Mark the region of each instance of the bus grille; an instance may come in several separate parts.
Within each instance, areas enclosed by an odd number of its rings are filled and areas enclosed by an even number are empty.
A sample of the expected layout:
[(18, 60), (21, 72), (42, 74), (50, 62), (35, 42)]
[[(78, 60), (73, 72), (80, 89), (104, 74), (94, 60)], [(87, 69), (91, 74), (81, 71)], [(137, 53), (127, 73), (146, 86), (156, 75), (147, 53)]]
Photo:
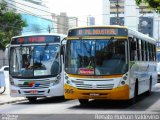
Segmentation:
[(101, 80), (97, 81), (93, 81), (95, 82), (91, 81), (90, 82), (86, 81), (89, 83), (85, 83), (85, 80), (77, 81), (78, 80), (73, 80), (71, 81), (75, 84), (76, 88), (81, 89), (105, 89), (109, 90), (113, 88), (114, 86), (114, 84), (110, 83), (106, 83), (109, 81), (105, 80), (107, 81), (99, 81)]
[(22, 89), (41, 89), (48, 88), (50, 85), (50, 81), (42, 80), (34, 80), (32, 81), (25, 82), (25, 81), (22, 82), (21, 80), (21, 84), (18, 84), (18, 88), (19, 87)]

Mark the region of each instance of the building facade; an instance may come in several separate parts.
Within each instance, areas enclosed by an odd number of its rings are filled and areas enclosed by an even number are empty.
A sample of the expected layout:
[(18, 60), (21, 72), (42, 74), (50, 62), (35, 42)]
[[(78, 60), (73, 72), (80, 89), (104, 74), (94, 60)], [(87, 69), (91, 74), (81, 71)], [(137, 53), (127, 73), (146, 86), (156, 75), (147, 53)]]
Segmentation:
[(67, 34), (68, 30), (69, 29), (75, 27), (79, 26), (78, 25), (78, 18), (76, 17), (68, 17), (66, 13), (65, 12), (61, 12), (60, 15), (57, 15), (53, 14), (52, 17), (54, 20), (55, 22), (56, 20), (56, 28), (55, 28), (57, 32), (58, 33), (63, 34)]
[(50, 11), (49, 13), (49, 8), (45, 6), (44, 2), (41, 0), (8, 0), (7, 3), (8, 7), (11, 9), (16, 10), (14, 11), (21, 14), (23, 19), (26, 21), (27, 25), (27, 27), (24, 27), (22, 33), (22, 35), (27, 34), (40, 33), (44, 33), (49, 32), (49, 27), (53, 28), (54, 26), (54, 22), (52, 21), (52, 17)]
[(106, 25), (124, 25), (143, 33), (148, 35), (151, 37), (155, 38), (156, 40), (160, 40), (160, 32), (159, 27), (160, 16), (150, 9), (148, 7), (146, 4), (142, 4), (139, 6), (136, 5), (135, 0), (103, 0), (103, 15), (104, 13), (103, 20), (103, 24)]
[(95, 17), (89, 16), (87, 18), (87, 26), (91, 26), (95, 25)]

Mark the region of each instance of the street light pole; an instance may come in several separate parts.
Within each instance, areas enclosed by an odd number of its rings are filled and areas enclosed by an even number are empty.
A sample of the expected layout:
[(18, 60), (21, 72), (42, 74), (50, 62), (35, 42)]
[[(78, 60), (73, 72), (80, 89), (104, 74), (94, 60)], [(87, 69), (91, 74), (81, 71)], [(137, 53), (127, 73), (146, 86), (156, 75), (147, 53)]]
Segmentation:
[(119, 16), (119, 9), (120, 5), (119, 7), (119, 1), (117, 0), (116, 4), (117, 12), (117, 25), (120, 25)]

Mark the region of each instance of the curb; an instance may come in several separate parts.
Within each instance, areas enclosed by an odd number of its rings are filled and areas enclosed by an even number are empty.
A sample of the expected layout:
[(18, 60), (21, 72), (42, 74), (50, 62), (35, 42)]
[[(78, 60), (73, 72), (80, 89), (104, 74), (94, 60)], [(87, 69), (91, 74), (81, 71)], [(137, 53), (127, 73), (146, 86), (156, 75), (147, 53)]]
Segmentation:
[(22, 99), (20, 100), (16, 100), (4, 102), (0, 103), (0, 105), (8, 104), (21, 102), (24, 101), (28, 100), (26, 99)]

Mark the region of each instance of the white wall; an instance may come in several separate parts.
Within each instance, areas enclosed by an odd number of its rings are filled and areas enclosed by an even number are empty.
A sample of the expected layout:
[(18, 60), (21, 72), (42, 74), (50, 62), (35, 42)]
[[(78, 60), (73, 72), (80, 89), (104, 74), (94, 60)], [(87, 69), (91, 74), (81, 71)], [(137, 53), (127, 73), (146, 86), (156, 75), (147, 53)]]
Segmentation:
[(109, 25), (110, 23), (110, 4), (109, 0), (103, 0), (103, 25)]
[[(153, 34), (154, 38), (158, 41), (160, 41), (160, 15), (156, 14), (154, 14), (155, 18), (154, 16), (154, 24), (153, 22), (154, 27)], [(156, 26), (157, 26), (157, 27), (156, 28)], [(159, 38), (158, 39), (158, 37), (159, 37)]]
[(125, 19), (125, 23), (124, 24), (130, 28), (135, 29), (133, 30), (138, 30), (139, 19), (136, 17), (139, 16), (139, 12), (137, 8), (136, 10), (137, 7), (135, 1), (136, 0), (125, 0), (125, 15), (124, 13)]

